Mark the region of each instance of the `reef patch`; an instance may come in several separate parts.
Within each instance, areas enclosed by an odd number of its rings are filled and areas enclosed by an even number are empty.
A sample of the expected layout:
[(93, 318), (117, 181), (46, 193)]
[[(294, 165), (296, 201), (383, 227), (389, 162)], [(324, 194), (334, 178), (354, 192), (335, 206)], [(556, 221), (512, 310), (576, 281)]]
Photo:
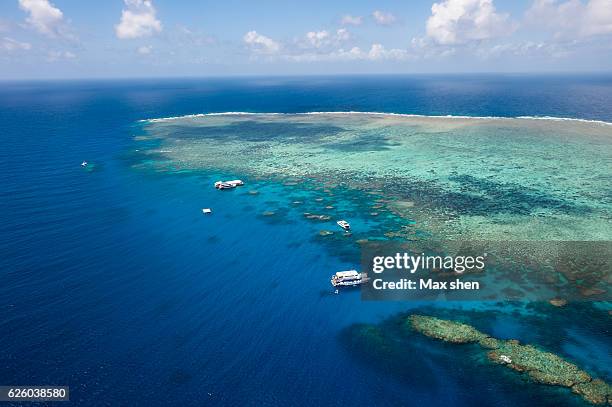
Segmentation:
[(532, 345), (523, 345), (517, 340), (501, 340), (490, 336), (469, 325), (456, 321), (440, 319), (435, 317), (415, 314), (408, 317), (406, 323), (415, 331), (432, 338), (452, 343), (478, 343), (482, 348), (487, 349), (487, 357), (491, 362), (505, 366), (518, 372), (526, 374), (535, 383), (567, 387), (575, 393), (580, 395), (587, 401), (593, 404), (610, 404), (612, 400), (612, 386), (600, 379), (594, 379), (588, 373), (557, 355), (540, 349)]

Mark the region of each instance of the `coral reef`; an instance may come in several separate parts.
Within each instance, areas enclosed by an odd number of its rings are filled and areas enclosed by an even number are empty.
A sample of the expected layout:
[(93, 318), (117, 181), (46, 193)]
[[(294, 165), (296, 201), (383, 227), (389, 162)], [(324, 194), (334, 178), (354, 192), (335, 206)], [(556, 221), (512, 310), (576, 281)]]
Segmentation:
[(327, 221), (331, 219), (331, 217), (327, 215), (319, 215), (306, 212), (303, 214), (306, 219), (313, 220)]
[(569, 388), (575, 393), (580, 395), (589, 402), (595, 404), (610, 404), (612, 400), (612, 386), (599, 379), (594, 379), (586, 372), (582, 370), (577, 366), (552, 353), (541, 350), (534, 346), (521, 344), (516, 340), (502, 340), (493, 338), (469, 325), (459, 322), (421, 315), (411, 315), (408, 319), (408, 323), (412, 329), (429, 337), (452, 343), (478, 343), (481, 347), (488, 349), (487, 356), (491, 362), (503, 365), (516, 371), (525, 373), (536, 383), (561, 386)]
[(567, 300), (566, 300), (562, 298), (554, 298), (550, 300), (549, 299), (549, 303), (554, 306), (559, 307), (563, 307), (563, 306), (567, 305)]
[(488, 336), (468, 325), (454, 321), (444, 320), (432, 317), (417, 315), (413, 315), (409, 317), (413, 328), (424, 335), (434, 338), (443, 340), (447, 342), (460, 343), (476, 342), (486, 338)]

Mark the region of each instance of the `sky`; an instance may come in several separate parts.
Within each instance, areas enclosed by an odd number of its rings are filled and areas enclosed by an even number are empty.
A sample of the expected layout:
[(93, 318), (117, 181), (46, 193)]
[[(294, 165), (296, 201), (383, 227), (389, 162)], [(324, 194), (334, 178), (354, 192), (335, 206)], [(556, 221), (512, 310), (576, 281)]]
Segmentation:
[(72, 0), (1, 0), (0, 5), (0, 79), (163, 77), (200, 76), (406, 73), (527, 72), (612, 72), (612, 0), (424, 0), (380, 1), (339, 0), (280, 1), (115, 0), (94, 1)]

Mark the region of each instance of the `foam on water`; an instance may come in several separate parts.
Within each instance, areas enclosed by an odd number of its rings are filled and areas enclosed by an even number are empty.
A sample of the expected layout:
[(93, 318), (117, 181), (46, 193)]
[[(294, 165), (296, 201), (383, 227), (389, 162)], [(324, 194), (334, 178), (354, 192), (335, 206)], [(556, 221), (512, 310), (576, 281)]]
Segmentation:
[(238, 111), (234, 112), (218, 112), (191, 114), (179, 116), (173, 116), (140, 120), (140, 122), (151, 122), (151, 123), (175, 120), (189, 118), (194, 118), (210, 116), (249, 116), (264, 115), (268, 116), (279, 115), (339, 115), (343, 114), (350, 115), (374, 115), (396, 117), (412, 117), (435, 118), (466, 119), (482, 120), (483, 119), (514, 119), (537, 120), (566, 121), (574, 121), (588, 123), (594, 123), (606, 125), (612, 125), (612, 123), (606, 121), (564, 117), (544, 116), (518, 116), (514, 117), (496, 116), (478, 116), (456, 115), (432, 115), (410, 114), (382, 112), (366, 111), (317, 111), (297, 113), (269, 112), (243, 112)]

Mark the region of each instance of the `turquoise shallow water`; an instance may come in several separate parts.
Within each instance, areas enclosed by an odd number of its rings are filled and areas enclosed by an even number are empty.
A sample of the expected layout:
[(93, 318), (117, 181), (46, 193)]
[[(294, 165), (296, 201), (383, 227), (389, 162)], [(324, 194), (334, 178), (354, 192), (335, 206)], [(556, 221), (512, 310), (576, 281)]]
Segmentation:
[[(0, 327), (2, 334), (0, 384), (70, 385), (73, 405), (478, 405), (587, 405), (564, 389), (536, 386), (507, 371), (484, 363), (468, 348), (457, 348), (396, 330), (398, 316), (414, 311), (463, 320), (497, 336), (534, 343), (570, 359), (594, 375), (611, 381), (609, 303), (579, 302), (558, 309), (547, 303), (474, 302), (444, 303), (363, 302), (355, 289), (334, 295), (328, 282), (332, 272), (357, 266), (359, 251), (353, 242), (367, 235), (385, 239), (388, 231), (426, 237), (444, 232), (444, 219), (470, 231), (487, 210), (497, 214), (500, 224), (483, 219), (488, 233), (513, 232), (534, 210), (543, 226), (529, 233), (562, 236), (575, 232), (596, 240), (606, 231), (610, 187), (599, 176), (609, 176), (608, 145), (595, 124), (533, 122), (525, 137), (537, 153), (554, 152), (534, 159), (538, 174), (530, 174), (529, 160), (512, 169), (521, 134), (505, 121), (463, 125), (440, 131), (441, 122), (401, 124), (417, 143), (405, 144), (382, 117), (375, 126), (367, 116), (352, 123), (348, 117), (295, 125), (281, 120), (270, 125), (242, 117), (246, 124), (232, 125), (233, 117), (219, 117), (216, 128), (184, 135), (182, 123), (171, 133), (154, 135), (172, 123), (153, 128), (138, 120), (216, 111), (291, 112), (354, 110), (446, 115), (499, 116), (547, 115), (612, 121), (610, 78), (535, 78), (507, 77), (465, 78), (384, 78), (345, 79), (323, 78), (190, 81), (12, 83), (0, 88), (0, 113), (3, 147), (0, 151), (0, 273)], [(362, 323), (383, 327), (396, 344), (385, 355), (355, 334)], [(226, 193), (213, 190), (212, 182), (229, 177), (245, 179), (247, 186)], [(496, 131), (515, 137), (502, 155), (491, 148)], [(347, 240), (331, 220), (346, 216), (355, 228), (352, 240)], [(483, 141), (457, 155), (457, 134)], [(319, 222), (304, 218), (303, 212), (328, 213), (333, 219)], [(381, 174), (395, 184), (396, 195), (385, 197)], [(547, 126), (558, 126), (563, 143), (548, 133)], [(344, 128), (369, 129), (364, 140)], [(498, 159), (489, 167), (479, 161), (484, 154)], [(213, 207), (213, 216), (203, 216), (202, 207)], [(446, 160), (432, 160), (436, 151), (445, 153)], [(93, 165), (87, 171), (79, 166), (84, 159)], [(406, 164), (393, 151), (404, 149)], [(320, 230), (334, 231), (333, 236), (320, 237)], [(236, 156), (235, 146), (249, 149)], [(357, 176), (368, 166), (374, 173)], [(538, 142), (537, 133), (551, 136)], [(574, 154), (567, 145), (575, 141)]]

